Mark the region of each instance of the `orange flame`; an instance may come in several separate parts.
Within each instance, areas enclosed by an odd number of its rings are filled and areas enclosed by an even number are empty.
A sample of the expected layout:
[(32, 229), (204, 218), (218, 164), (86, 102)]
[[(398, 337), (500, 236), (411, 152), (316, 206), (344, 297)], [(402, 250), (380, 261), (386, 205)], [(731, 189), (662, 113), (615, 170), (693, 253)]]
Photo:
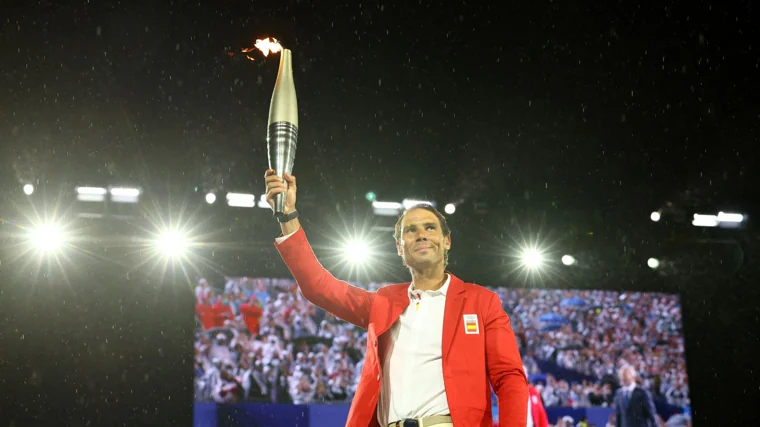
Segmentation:
[[(267, 38), (265, 39), (257, 39), (255, 42), (254, 47), (246, 48), (241, 49), (241, 53), (244, 53), (247, 59), (254, 61), (255, 59), (251, 56), (246, 54), (254, 51), (258, 49), (260, 51), (267, 57), (270, 53), (274, 53), (281, 52), (283, 48), (279, 41), (273, 38)], [(228, 54), (232, 57), (232, 52)]]

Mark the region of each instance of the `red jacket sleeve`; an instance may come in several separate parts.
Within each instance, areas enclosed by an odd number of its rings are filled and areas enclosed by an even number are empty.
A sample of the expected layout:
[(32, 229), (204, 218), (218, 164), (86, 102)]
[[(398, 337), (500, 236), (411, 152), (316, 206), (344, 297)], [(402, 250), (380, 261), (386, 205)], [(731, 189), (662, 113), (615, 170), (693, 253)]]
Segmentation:
[(493, 294), (487, 311), (488, 317), (484, 321), (486, 345), (486, 362), (491, 384), (498, 400), (500, 427), (525, 427), (527, 423), (528, 411), (526, 403), (529, 397), (527, 381), (525, 375), (514, 332), (511, 326), (509, 318), (503, 308), (497, 295)]
[(372, 303), (376, 295), (363, 289), (353, 286), (332, 276), (318, 261), (310, 245), (302, 228), (301, 228), (283, 242), (274, 244), (297, 283), (304, 297), (317, 306), (344, 320), (367, 330), (369, 323), (369, 316)]

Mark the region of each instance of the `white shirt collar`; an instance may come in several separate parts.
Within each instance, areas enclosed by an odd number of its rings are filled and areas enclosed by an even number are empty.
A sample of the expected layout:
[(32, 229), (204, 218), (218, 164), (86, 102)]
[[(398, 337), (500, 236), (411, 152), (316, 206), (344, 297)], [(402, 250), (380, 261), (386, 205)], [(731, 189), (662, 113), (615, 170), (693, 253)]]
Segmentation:
[[(432, 291), (421, 291), (422, 293), (427, 292), (431, 295), (441, 295), (446, 296), (451, 279), (451, 276), (448, 274), (446, 274), (446, 280), (442, 286), (438, 290)], [(414, 283), (410, 283), (408, 290), (408, 295), (411, 301), (414, 301), (415, 298), (414, 293), (420, 291), (416, 291), (414, 287)]]
[(623, 387), (626, 392), (630, 393), (634, 392), (633, 391), (636, 387), (636, 383), (634, 382), (628, 386), (625, 386)]

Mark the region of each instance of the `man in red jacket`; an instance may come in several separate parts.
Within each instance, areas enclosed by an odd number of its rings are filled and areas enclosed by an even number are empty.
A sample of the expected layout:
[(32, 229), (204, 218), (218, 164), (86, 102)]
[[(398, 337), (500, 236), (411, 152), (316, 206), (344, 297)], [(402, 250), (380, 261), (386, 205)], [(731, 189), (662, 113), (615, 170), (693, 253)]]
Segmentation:
[(369, 292), (337, 279), (324, 269), (316, 258), (297, 219), (295, 177), (288, 174), (279, 178), (272, 169), (266, 171), (267, 200), (272, 207), (276, 194), (285, 194), (285, 215), (278, 217), (282, 232), (275, 245), (298, 284), (304, 297), (316, 305), (344, 320), (367, 330), (367, 347), (360, 381), (351, 405), (346, 426), (354, 427), (452, 427), (492, 426), (490, 385), (498, 398), (500, 425), (504, 427), (526, 427), (528, 388), (514, 333), (498, 296), (484, 287), (464, 282), (445, 269), (451, 244), (451, 234), (444, 217), (431, 206), (423, 205), (408, 209), (397, 222), (395, 233), (398, 254), (412, 275), (412, 282), (383, 287), (376, 292)]
[(252, 337), (255, 337), (259, 335), (259, 329), (260, 319), (263, 313), (263, 310), (260, 303), (255, 295), (251, 295), (249, 302), (241, 304), (239, 308), (242, 318), (248, 329)]
[(226, 321), (234, 319), (234, 313), (232, 309), (228, 304), (227, 296), (222, 297), (217, 297), (217, 301), (212, 307), (213, 314), (214, 318), (214, 327), (224, 327)]

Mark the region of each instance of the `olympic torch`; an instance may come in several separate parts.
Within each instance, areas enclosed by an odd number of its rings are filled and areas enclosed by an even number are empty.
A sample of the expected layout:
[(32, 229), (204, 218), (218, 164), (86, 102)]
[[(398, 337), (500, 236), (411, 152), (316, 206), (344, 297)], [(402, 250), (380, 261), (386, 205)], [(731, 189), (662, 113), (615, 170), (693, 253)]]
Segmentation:
[[(277, 77), (270, 105), (267, 135), (268, 161), (270, 169), (274, 169), (277, 175), (281, 177), (286, 173), (292, 174), (297, 145), (298, 131), (298, 116), (297, 99), (293, 77), (292, 64), (292, 55), (290, 49), (282, 49)], [(274, 215), (278, 217), (285, 215), (284, 210), (286, 194), (282, 193), (275, 196), (275, 202)]]

